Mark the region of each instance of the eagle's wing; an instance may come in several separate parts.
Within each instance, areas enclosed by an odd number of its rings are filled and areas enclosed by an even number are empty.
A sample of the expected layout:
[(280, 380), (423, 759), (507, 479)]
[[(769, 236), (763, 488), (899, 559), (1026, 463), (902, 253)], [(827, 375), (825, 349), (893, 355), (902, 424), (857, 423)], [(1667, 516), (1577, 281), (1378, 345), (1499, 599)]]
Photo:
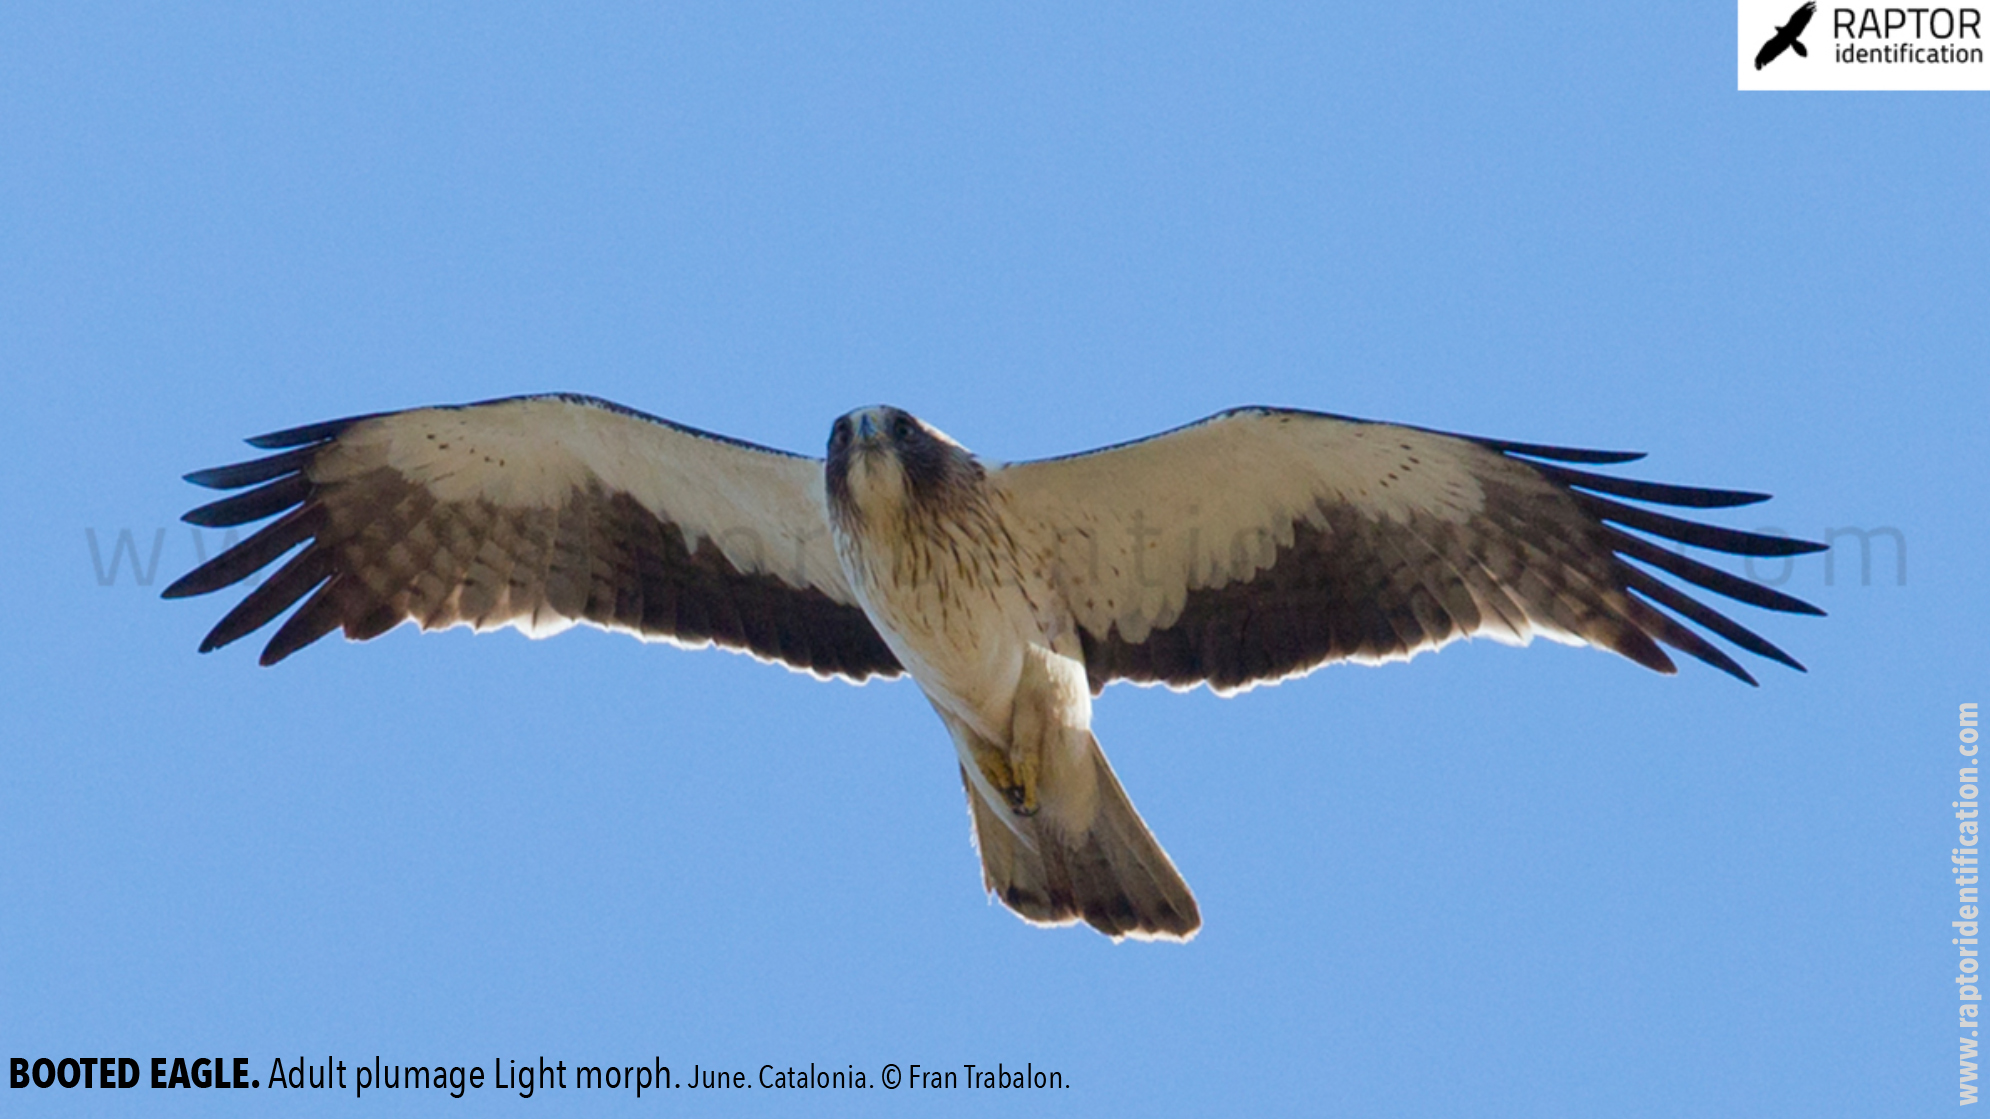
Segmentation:
[(1612, 464), (1640, 457), (1483, 440), (1297, 411), (1242, 408), (1139, 442), (1075, 456), (1004, 466), (990, 473), (1020, 545), (1045, 563), (1073, 617), (1094, 689), (1113, 679), (1235, 690), (1342, 660), (1396, 660), (1474, 634), (1522, 644), (1535, 635), (1608, 648), (1662, 673), (1675, 670), (1660, 642), (1754, 683), (1732, 658), (1658, 607), (1671, 611), (1751, 652), (1802, 668), (1771, 644), (1626, 559), (1635, 559), (1709, 590), (1770, 610), (1821, 613), (1800, 600), (1703, 564), (1626, 530), (1734, 554), (1780, 556), (1815, 551), (1822, 545), (1698, 524), (1598, 496), (1604, 493), (1662, 505), (1722, 508), (1766, 499), (1764, 495), (1653, 484), (1578, 471), (1559, 463)]
[(1811, 0), (1803, 5), (1793, 13), (1788, 24), (1782, 29), (1785, 37), (1794, 42), (1807, 27), (1814, 14), (1816, 6), (1815, 1)]
[(1759, 71), (1781, 54), (1788, 47), (1790, 40), (1781, 31), (1762, 45), (1755, 59), (1754, 66)]
[(274, 456), (190, 474), (188, 480), (210, 488), (246, 490), (186, 514), (193, 525), (225, 527), (278, 518), (168, 587), (166, 598), (206, 593), (240, 582), (298, 546), (304, 546), (221, 620), (201, 645), (206, 652), (247, 635), (303, 599), (265, 647), (261, 663), (271, 664), (336, 629), (364, 641), (412, 619), (424, 628), (516, 626), (536, 637), (583, 622), (695, 647), (714, 642), (826, 676), (896, 675), (901, 668), (859, 606), (840, 571), (824, 511), (820, 462), (701, 432), (591, 398), (540, 396), (354, 417), (250, 439)]

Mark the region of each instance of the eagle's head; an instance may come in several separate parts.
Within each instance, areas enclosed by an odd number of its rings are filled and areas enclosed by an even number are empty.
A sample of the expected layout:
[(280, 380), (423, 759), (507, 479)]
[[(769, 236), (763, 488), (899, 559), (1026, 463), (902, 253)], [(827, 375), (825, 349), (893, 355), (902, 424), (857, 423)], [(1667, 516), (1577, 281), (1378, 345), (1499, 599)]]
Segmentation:
[(828, 443), (824, 485), (833, 517), (846, 524), (877, 523), (909, 516), (925, 519), (971, 499), (985, 473), (971, 453), (943, 433), (897, 407), (878, 406), (852, 411), (834, 422)]

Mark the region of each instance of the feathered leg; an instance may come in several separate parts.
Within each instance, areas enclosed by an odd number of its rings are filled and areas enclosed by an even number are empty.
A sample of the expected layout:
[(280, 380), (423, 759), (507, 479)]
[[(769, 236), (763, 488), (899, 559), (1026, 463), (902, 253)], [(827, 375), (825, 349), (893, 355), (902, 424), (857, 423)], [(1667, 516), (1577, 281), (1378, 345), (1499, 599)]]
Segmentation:
[(1031, 650), (1018, 691), (1009, 744), (990, 743), (945, 710), (939, 710), (957, 745), (986, 888), (1027, 921), (1057, 926), (1082, 919), (1110, 937), (1189, 939), (1200, 926), (1199, 910), (1190, 888), (1133, 807), (1088, 726), (1089, 704), (1080, 667), (1075, 678), (1081, 703), (1069, 703), (1069, 666), (1047, 650)]

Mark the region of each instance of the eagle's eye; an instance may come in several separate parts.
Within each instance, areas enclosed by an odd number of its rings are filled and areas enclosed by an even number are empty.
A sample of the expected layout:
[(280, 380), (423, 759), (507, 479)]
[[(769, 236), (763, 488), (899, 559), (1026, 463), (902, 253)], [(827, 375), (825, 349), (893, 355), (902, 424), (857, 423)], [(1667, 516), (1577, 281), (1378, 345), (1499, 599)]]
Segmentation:
[(894, 416), (891, 422), (889, 432), (893, 441), (902, 443), (912, 435), (913, 425), (909, 417), (903, 414), (899, 414)]
[(849, 442), (851, 435), (851, 426), (847, 418), (840, 418), (833, 424), (830, 445), (832, 449), (842, 448)]

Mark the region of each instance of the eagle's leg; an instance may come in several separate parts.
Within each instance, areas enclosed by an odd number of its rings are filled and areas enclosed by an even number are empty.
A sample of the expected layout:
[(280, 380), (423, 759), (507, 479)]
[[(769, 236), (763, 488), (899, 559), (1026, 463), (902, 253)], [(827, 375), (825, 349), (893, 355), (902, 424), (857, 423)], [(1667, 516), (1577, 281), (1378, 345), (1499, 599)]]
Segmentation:
[(1081, 662), (1040, 647), (1026, 650), (1005, 744), (986, 739), (938, 704), (934, 705), (952, 733), (958, 750), (985, 887), (1027, 921), (1060, 925), (1080, 918), (1111, 937), (1187, 939), (1201, 923), (1193, 894), (1130, 802), (1089, 729), (1089, 692)]
[(1012, 812), (1021, 816), (1035, 816), (1040, 806), (1038, 786), (1040, 769), (1040, 749), (1019, 748), (1019, 743), (1012, 739), (1007, 758), (1011, 780), (1008, 784), (1000, 786)]
[(976, 768), (989, 787), (999, 793), (1012, 812), (1021, 816), (1033, 816), (1038, 808), (1036, 781), (1037, 767), (1035, 757), (1028, 756), (1029, 752), (995, 744), (976, 735), (967, 739), (968, 751)]
[(1033, 644), (1024, 648), (1022, 669), (1015, 688), (1006, 753), (1007, 768), (1013, 779), (995, 786), (1003, 790), (1012, 811), (1019, 816), (1035, 816), (1044, 805), (1045, 795), (1080, 801), (1086, 814), (1091, 810), (1090, 754), (1097, 749), (1090, 733), (1091, 692), (1075, 637), (1067, 637), (1048, 647)]

